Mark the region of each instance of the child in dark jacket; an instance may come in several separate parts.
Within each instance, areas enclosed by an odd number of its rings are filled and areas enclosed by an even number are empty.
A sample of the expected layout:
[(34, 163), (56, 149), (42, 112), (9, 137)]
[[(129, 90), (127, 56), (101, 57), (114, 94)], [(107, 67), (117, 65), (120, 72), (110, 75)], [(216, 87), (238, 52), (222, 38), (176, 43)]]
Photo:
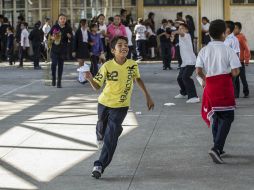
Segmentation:
[(7, 29), (7, 44), (6, 55), (8, 59), (9, 63), (9, 65), (13, 65), (13, 62), (15, 65), (14, 56), (14, 28), (10, 26)]
[(90, 28), (89, 39), (88, 38), (89, 43), (91, 46), (91, 72), (94, 77), (98, 72), (98, 65), (100, 58), (100, 56), (103, 56), (104, 52), (104, 47), (102, 42), (100, 38), (100, 34), (97, 33), (98, 29), (98, 25), (96, 24), (91, 24)]

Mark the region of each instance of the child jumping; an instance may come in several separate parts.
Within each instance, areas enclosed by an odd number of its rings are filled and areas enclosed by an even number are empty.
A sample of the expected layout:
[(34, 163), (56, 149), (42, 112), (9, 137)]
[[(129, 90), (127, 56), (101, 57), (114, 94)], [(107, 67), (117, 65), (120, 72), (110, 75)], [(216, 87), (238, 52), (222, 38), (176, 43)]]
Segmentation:
[(176, 95), (175, 98), (177, 99), (181, 99), (186, 97), (186, 94), (188, 97), (188, 101), (187, 99), (186, 103), (196, 103), (200, 102), (200, 99), (198, 98), (194, 82), (192, 78), (191, 77), (193, 73), (195, 70), (196, 57), (194, 53), (193, 48), (191, 37), (189, 33), (188, 32), (188, 28), (187, 24), (180, 24), (179, 29), (177, 32), (172, 32), (175, 34), (179, 34), (179, 40), (180, 52), (182, 60), (182, 62), (178, 77), (177, 78), (178, 83), (180, 88), (180, 94)]
[[(203, 83), (204, 91), (203, 96), (201, 113), (204, 120), (210, 128), (210, 119), (213, 118), (212, 130), (213, 136), (214, 145), (209, 152), (209, 154), (215, 163), (220, 164), (224, 163), (221, 157), (225, 154), (224, 147), (227, 136), (230, 130), (231, 125), (234, 119), (235, 100), (234, 95), (234, 88), (232, 80), (232, 76), (237, 76), (239, 73), (239, 68), (241, 65), (238, 57), (234, 50), (224, 45), (226, 26), (225, 22), (221, 20), (212, 21), (209, 29), (209, 33), (213, 40), (205, 47), (199, 52), (196, 64), (196, 71), (197, 75), (203, 79)], [(206, 75), (204, 74), (203, 70), (205, 71)]]
[(117, 145), (118, 139), (122, 132), (122, 124), (127, 114), (130, 104), (132, 91), (133, 87), (133, 83), (134, 79), (143, 92), (145, 96), (147, 103), (148, 110), (153, 109), (154, 103), (147, 90), (140, 76), (138, 66), (136, 62), (130, 59), (126, 59), (129, 50), (128, 47), (128, 38), (121, 36), (116, 36), (111, 42), (111, 50), (115, 58), (103, 64), (98, 73), (94, 78), (90, 72), (86, 72), (85, 75), (86, 78), (90, 83), (94, 90), (98, 90), (105, 84), (105, 86), (98, 100), (98, 120), (96, 128), (97, 141), (99, 144), (103, 141), (103, 144), (100, 156), (98, 160), (94, 162), (94, 166), (92, 172), (92, 177), (98, 179), (104, 171), (111, 161)]

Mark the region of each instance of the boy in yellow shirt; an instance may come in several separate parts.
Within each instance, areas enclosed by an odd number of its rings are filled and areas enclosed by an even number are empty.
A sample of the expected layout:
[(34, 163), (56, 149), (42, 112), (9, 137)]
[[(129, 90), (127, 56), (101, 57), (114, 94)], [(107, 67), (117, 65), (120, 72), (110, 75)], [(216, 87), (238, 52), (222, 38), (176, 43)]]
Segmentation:
[(110, 164), (117, 145), (118, 139), (122, 132), (122, 124), (127, 114), (128, 109), (130, 105), (131, 97), (133, 86), (134, 79), (143, 92), (145, 96), (147, 103), (148, 110), (153, 109), (154, 103), (147, 90), (140, 76), (138, 66), (136, 62), (130, 59), (126, 59), (129, 50), (128, 45), (128, 39), (122, 36), (118, 36), (113, 38), (111, 42), (111, 51), (114, 55), (114, 59), (111, 60), (103, 64), (99, 71), (97, 75), (93, 78), (91, 72), (86, 72), (85, 75), (86, 78), (90, 83), (94, 90), (98, 90), (106, 83), (102, 93), (99, 97), (98, 102), (98, 120), (97, 124), (96, 129), (97, 140), (99, 144), (103, 144), (100, 157), (97, 161), (94, 162), (94, 167), (92, 173), (92, 177), (96, 178), (96, 179), (100, 178), (106, 167)]

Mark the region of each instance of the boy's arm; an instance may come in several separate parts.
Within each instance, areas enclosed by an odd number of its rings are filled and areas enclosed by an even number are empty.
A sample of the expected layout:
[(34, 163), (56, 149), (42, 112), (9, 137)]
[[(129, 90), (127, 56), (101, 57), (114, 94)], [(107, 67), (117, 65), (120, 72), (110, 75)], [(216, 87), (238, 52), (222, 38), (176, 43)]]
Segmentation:
[(94, 90), (99, 90), (100, 88), (100, 86), (93, 80), (93, 76), (92, 76), (91, 72), (87, 71), (89, 72), (85, 72), (85, 78), (87, 79)]
[(176, 31), (172, 33), (174, 34), (178, 34), (182, 37), (186, 36), (185, 35), (185, 33), (184, 32)]
[(205, 83), (206, 77), (203, 71), (203, 68), (199, 67), (196, 67), (196, 73), (201, 79), (202, 77), (202, 87), (205, 87)]
[(138, 85), (142, 91), (145, 96), (147, 103), (148, 110), (150, 110), (154, 108), (154, 103), (151, 97), (146, 88), (144, 83), (141, 78), (136, 78), (136, 81)]
[(237, 77), (240, 73), (240, 72), (239, 68), (234, 68), (236, 69), (231, 69), (231, 73), (233, 77)]

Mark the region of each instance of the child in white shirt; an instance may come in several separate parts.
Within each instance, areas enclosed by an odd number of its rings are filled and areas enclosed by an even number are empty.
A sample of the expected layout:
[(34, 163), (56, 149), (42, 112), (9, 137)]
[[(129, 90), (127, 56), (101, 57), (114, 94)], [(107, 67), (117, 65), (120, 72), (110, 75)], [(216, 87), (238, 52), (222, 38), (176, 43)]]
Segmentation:
[(25, 23), (21, 23), (21, 38), (19, 51), (19, 55), (20, 63), (18, 67), (23, 67), (23, 58), (27, 56), (28, 49), (30, 45), (29, 44), (29, 33), (27, 29), (28, 27), (28, 23), (24, 22)]

